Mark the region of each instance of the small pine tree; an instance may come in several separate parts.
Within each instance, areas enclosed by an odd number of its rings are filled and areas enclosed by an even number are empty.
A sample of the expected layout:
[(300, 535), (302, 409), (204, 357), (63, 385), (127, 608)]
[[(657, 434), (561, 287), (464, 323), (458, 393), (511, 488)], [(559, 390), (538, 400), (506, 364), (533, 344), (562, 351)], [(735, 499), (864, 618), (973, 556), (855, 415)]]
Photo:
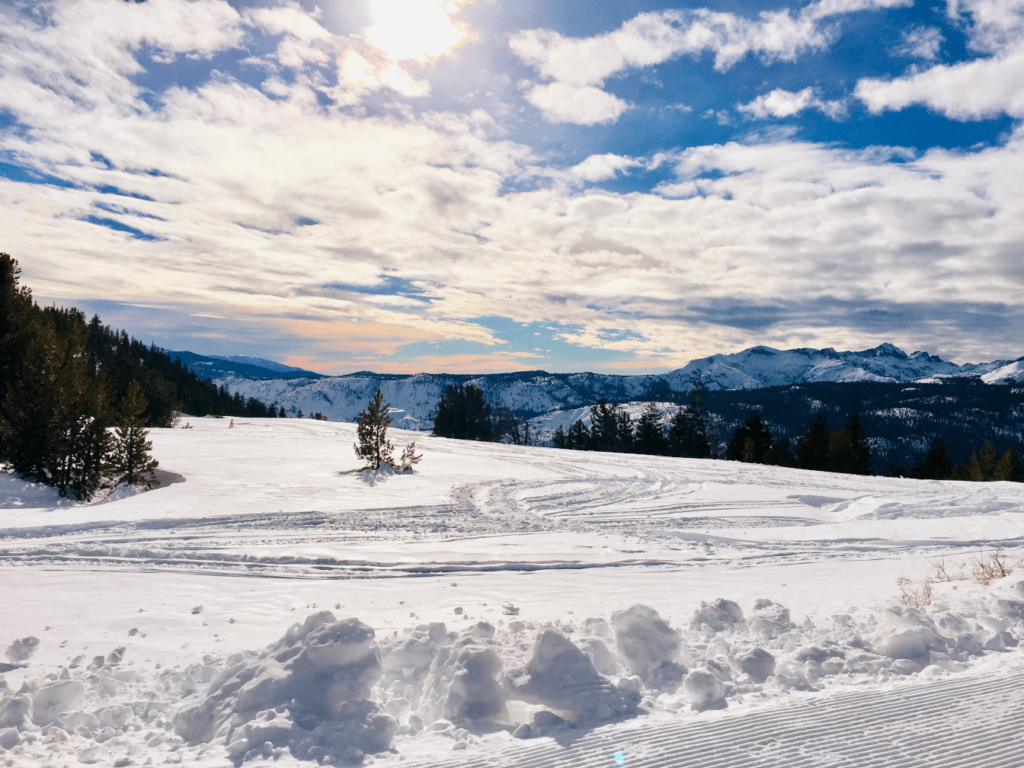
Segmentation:
[(358, 442), (354, 446), (357, 457), (366, 462), (364, 469), (378, 470), (384, 462), (394, 466), (393, 446), (387, 439), (387, 430), (392, 422), (389, 412), (390, 405), (384, 403), (382, 391), (378, 388), (365, 409), (361, 412), (357, 427)]
[(422, 458), (422, 454), (415, 454), (415, 442), (412, 442), (406, 446), (400, 458), (399, 467), (399, 472), (412, 472), (414, 465), (418, 464)]
[(111, 462), (112, 478), (114, 484), (124, 483), (130, 486), (152, 488), (156, 482), (151, 472), (159, 466), (157, 461), (151, 457), (152, 444), (148, 439), (148, 433), (144, 414), (147, 404), (138, 383), (133, 380), (129, 385), (127, 391), (120, 404), (116, 420)]

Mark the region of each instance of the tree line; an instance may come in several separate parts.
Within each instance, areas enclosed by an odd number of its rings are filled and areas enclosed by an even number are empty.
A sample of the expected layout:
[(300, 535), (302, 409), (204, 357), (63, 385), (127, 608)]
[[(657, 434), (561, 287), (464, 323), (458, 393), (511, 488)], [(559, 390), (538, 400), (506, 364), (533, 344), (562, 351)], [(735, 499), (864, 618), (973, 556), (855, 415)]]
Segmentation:
[(280, 416), (278, 408), (224, 389), (204, 380), (155, 346), (148, 346), (102, 324), (97, 315), (87, 322), (81, 310), (38, 306), (28, 288), (20, 284), (19, 262), (0, 252), (0, 465), (9, 465), (18, 474), (57, 488), (62, 495), (89, 501), (100, 489), (121, 483), (149, 484), (156, 464), (150, 456), (146, 427), (171, 427), (182, 411), (198, 416)]
[(931, 441), (928, 449), (908, 470), (898, 465), (892, 465), (889, 472), (893, 476), (935, 480), (953, 480), (983, 482), (999, 481), (1024, 482), (1024, 465), (1019, 452), (1014, 446), (1009, 448), (999, 455), (992, 441), (986, 441), (980, 450), (973, 452), (969, 460), (961, 465), (954, 465), (950, 459), (947, 447), (943, 441), (936, 439)]

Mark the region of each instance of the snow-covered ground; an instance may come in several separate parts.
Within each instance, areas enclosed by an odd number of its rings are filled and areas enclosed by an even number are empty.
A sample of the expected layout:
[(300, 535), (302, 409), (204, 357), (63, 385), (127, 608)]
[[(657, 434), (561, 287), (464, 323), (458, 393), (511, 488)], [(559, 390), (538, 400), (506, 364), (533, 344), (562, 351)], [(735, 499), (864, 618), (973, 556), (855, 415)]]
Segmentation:
[(1010, 563), (1024, 556), (1024, 486), (852, 477), (740, 464), (465, 443), (394, 431), (397, 450), (413, 439), (424, 456), (415, 474), (360, 473), (352, 448), (355, 425), (304, 420), (191, 419), (192, 429), (153, 430), (155, 453), (167, 475), (165, 488), (87, 506), (61, 503), (50, 490), (0, 475), (0, 651), (0, 765), (296, 764), (360, 762), (382, 765), (636, 766), (733, 765), (1024, 765), (1024, 571), (984, 586), (963, 580), (935, 585), (931, 605), (917, 610), (901, 604), (896, 579), (926, 577), (930, 560), (964, 564), (1002, 542)]

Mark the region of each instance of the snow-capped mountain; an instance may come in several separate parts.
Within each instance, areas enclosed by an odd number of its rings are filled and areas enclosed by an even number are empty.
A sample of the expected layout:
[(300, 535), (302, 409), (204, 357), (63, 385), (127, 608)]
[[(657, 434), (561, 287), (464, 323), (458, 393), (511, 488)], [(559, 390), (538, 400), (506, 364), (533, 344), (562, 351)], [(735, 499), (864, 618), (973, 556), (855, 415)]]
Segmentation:
[(449, 383), (480, 386), (489, 402), (503, 404), (521, 415), (528, 417), (587, 406), (601, 398), (616, 402), (674, 398), (689, 390), (694, 376), (699, 373), (711, 390), (749, 389), (814, 382), (912, 382), (964, 376), (981, 377), (990, 384), (1024, 378), (1024, 360), (958, 365), (921, 351), (908, 354), (888, 343), (871, 350), (844, 352), (808, 349), (778, 350), (761, 346), (726, 355), (716, 355), (696, 360), (672, 372), (655, 375), (619, 376), (589, 373), (553, 374), (542, 371), (474, 376), (437, 374), (403, 375), (364, 373), (314, 379), (295, 378), (296, 372), (285, 373), (288, 377), (253, 380), (230, 376), (215, 379), (233, 392), (284, 405), (288, 413), (319, 411), (332, 420), (353, 421), (379, 386), (392, 406), (398, 427), (428, 428), (436, 402)]

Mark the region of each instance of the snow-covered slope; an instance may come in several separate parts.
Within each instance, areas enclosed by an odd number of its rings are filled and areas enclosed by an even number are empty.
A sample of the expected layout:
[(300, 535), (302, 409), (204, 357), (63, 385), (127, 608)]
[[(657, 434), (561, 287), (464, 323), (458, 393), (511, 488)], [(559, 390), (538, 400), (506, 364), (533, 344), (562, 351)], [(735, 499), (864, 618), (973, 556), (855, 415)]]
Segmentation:
[(589, 373), (553, 374), (541, 371), (473, 376), (435, 374), (391, 375), (364, 373), (318, 379), (260, 380), (226, 377), (215, 380), (232, 391), (270, 403), (279, 402), (292, 414), (320, 411), (332, 420), (354, 421), (374, 391), (380, 387), (396, 413), (396, 421), (409, 428), (427, 427), (440, 395), (450, 383), (479, 385), (489, 402), (504, 404), (521, 415), (530, 417), (561, 410), (582, 408), (603, 397), (612, 403), (656, 399), (661, 394), (688, 392), (695, 375), (699, 373), (710, 390), (746, 389), (814, 382), (906, 382), (965, 376), (981, 376), (993, 384), (1024, 375), (1024, 359), (1009, 363), (1002, 361), (961, 366), (921, 351), (909, 355), (893, 345), (884, 344), (874, 349), (856, 352), (804, 349), (782, 351), (758, 346), (732, 355), (718, 355), (696, 360), (675, 371), (659, 375), (619, 376)]
[(932, 584), (931, 602), (916, 609), (901, 603), (897, 577), (924, 578), (929, 563), (942, 561), (953, 576), (1000, 543), (1013, 569), (1024, 554), (1024, 484), (938, 482), (838, 475), (735, 463), (565, 451), (456, 441), (394, 431), (396, 448), (415, 438), (424, 458), (413, 474), (362, 473), (352, 450), (355, 425), (304, 420), (192, 419), (190, 429), (152, 430), (155, 457), (185, 481), (100, 505), (63, 505), (13, 476), (0, 486), (0, 652), (0, 764), (7, 768), (77, 765), (311, 768), (316, 765), (435, 768), (633, 766), (638, 768), (839, 766), (997, 768), (1024, 765), (1024, 583), (1020, 572), (984, 585), (966, 579)]

